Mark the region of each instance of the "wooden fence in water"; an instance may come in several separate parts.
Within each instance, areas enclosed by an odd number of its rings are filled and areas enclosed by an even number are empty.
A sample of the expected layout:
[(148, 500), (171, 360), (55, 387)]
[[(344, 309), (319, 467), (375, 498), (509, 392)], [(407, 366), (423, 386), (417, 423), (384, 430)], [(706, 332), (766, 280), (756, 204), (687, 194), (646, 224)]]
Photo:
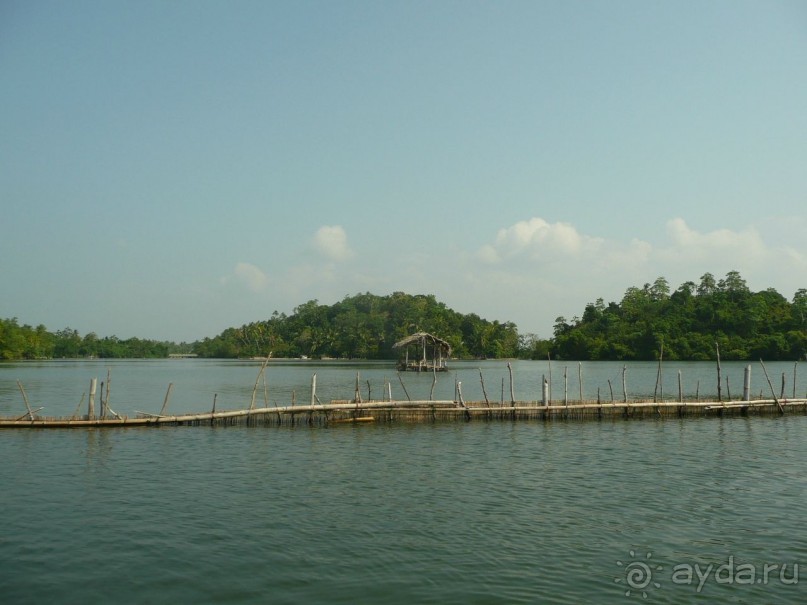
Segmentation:
[(47, 417), (38, 414), (42, 408), (32, 409), (23, 385), (18, 383), (27, 412), (16, 418), (0, 418), (0, 428), (80, 428), (243, 425), (250, 426), (286, 426), (309, 425), (323, 426), (364, 423), (401, 423), (467, 421), (553, 421), (616, 420), (740, 416), (779, 416), (787, 414), (807, 414), (807, 399), (784, 398), (784, 380), (782, 392), (778, 398), (769, 378), (772, 399), (750, 399), (750, 365), (747, 370), (743, 400), (726, 401), (686, 401), (679, 383), (679, 400), (630, 401), (624, 389), (623, 401), (615, 401), (611, 390), (611, 402), (582, 400), (582, 379), (578, 402), (570, 402), (565, 392), (562, 403), (553, 402), (549, 394), (549, 381), (543, 380), (543, 399), (539, 401), (516, 401), (510, 364), (510, 401), (501, 400), (497, 402), (489, 400), (480, 374), (485, 401), (467, 402), (462, 397), (461, 382), (455, 382), (455, 398), (451, 400), (410, 400), (393, 400), (390, 387), (388, 400), (362, 400), (359, 390), (359, 377), (357, 373), (355, 395), (352, 400), (333, 400), (323, 405), (316, 396), (316, 373), (312, 378), (310, 404), (277, 406), (256, 407), (256, 396), (260, 380), (266, 369), (268, 357), (261, 367), (253, 389), (251, 405), (245, 409), (217, 411), (215, 396), (212, 411), (169, 415), (167, 410), (173, 385), (169, 384), (160, 413), (137, 412), (134, 417), (120, 416), (109, 407), (110, 377), (108, 372), (105, 392), (102, 384), (99, 416), (95, 414), (96, 379), (91, 380), (87, 414), (79, 416), (78, 409), (83, 405), (84, 395), (73, 417)]
[(211, 426), (243, 425), (250, 426), (297, 426), (310, 425), (323, 426), (364, 423), (396, 423), (470, 421), (564, 421), (710, 417), (745, 416), (777, 416), (787, 414), (807, 414), (807, 399), (713, 402), (622, 402), (618, 403), (588, 402), (563, 405), (543, 405), (539, 402), (518, 402), (502, 404), (498, 402), (410, 401), (363, 401), (335, 400), (327, 404), (285, 406), (174, 415), (139, 413), (136, 417), (92, 418), (85, 416), (76, 418), (26, 417), (0, 420), (0, 428), (104, 428), (108, 427)]

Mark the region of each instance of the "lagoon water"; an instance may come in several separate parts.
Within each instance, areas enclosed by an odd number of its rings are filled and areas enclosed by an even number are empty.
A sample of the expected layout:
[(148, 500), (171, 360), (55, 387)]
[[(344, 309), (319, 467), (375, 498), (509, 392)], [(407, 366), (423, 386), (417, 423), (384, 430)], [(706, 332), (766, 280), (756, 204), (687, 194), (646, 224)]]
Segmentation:
[[(807, 416), (545, 423), (539, 421), (312, 427), (180, 427), (0, 432), (0, 506), (4, 522), (0, 534), (0, 592), (3, 603), (543, 603), (803, 603), (807, 598), (807, 535), (803, 508), (807, 499)], [(251, 399), (259, 362), (176, 361), (50, 362), (0, 365), (0, 416), (25, 413), (16, 381), (23, 382), (33, 407), (45, 406), (44, 415), (72, 415), (92, 376), (104, 381), (111, 368), (111, 407), (121, 414), (160, 410), (168, 382), (172, 382), (171, 411), (208, 410), (216, 394), (218, 409), (244, 407)], [(272, 362), (257, 400), (284, 403), (308, 400), (312, 373), (318, 373), (318, 398), (351, 398), (359, 371), (363, 394), (379, 398), (388, 379), (397, 398), (403, 391), (391, 365), (330, 362)], [(677, 394), (677, 371), (681, 369), (685, 393), (711, 394), (714, 364), (670, 364), (665, 369), (664, 394)], [(478, 363), (457, 363), (453, 372), (439, 376), (435, 397), (451, 399), (456, 378), (466, 399), (482, 398)], [(608, 379), (620, 397), (622, 364), (582, 364), (585, 398), (610, 397)], [(547, 362), (514, 362), (515, 390), (519, 399), (536, 399)], [(628, 364), (630, 396), (654, 392), (656, 364)], [(489, 396), (498, 398), (509, 374), (505, 362), (481, 363)], [(433, 377), (408, 374), (403, 379), (412, 397), (428, 396)], [(782, 372), (790, 394), (794, 364), (767, 364), (778, 391)], [(564, 364), (552, 363), (554, 398), (562, 397)], [(567, 366), (569, 398), (579, 393), (577, 363)], [(740, 391), (743, 364), (723, 364)], [(757, 363), (752, 389), (768, 388)], [(797, 395), (803, 397), (807, 382), (796, 376)]]

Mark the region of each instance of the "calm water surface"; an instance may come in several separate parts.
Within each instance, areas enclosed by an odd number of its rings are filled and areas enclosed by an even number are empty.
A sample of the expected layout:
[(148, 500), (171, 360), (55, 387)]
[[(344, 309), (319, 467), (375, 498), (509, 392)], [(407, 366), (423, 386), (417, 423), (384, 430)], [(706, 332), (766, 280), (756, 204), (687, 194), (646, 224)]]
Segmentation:
[[(411, 425), (340, 426), (328, 428), (208, 427), (0, 432), (0, 505), (5, 523), (0, 531), (0, 591), (4, 603), (629, 603), (803, 603), (807, 598), (807, 537), (803, 511), (807, 495), (807, 417), (581, 422), (484, 422)], [(216, 392), (234, 408), (251, 397), (257, 365), (122, 361), (113, 366), (111, 406), (121, 412), (160, 409), (167, 381), (176, 382), (172, 407), (198, 409)], [(0, 414), (21, 408), (15, 379), (23, 380), (33, 404), (74, 409), (89, 373), (105, 379), (107, 365), (82, 363), (4, 366), (0, 370)], [(311, 366), (292, 365), (290, 370), (269, 375), (269, 398), (310, 387)], [(356, 367), (316, 367), (322, 389), (353, 391)], [(387, 367), (362, 366), (360, 372), (378, 383), (398, 377)], [(542, 367), (516, 364), (517, 386)], [(500, 364), (484, 366), (486, 381), (499, 382)], [(476, 365), (464, 369), (463, 382), (479, 381)], [(590, 376), (622, 369), (585, 367)], [(406, 375), (407, 389), (421, 388), (416, 378)]]

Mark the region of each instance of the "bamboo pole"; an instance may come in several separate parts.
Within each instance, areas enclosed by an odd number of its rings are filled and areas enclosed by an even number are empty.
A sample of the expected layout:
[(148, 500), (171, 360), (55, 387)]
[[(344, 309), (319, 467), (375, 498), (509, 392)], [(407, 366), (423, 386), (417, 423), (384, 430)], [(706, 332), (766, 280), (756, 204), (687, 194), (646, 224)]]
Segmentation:
[(107, 412), (111, 414), (117, 418), (120, 419), (121, 417), (118, 413), (114, 411), (111, 407), (107, 406)]
[(486, 389), (483, 375), (482, 371), (480, 366), (480, 368), (478, 368), (483, 395), (486, 403), (488, 407), (490, 407), (490, 403)]
[(663, 402), (664, 396), (663, 370), (664, 343), (664, 340), (662, 336), (660, 347), (659, 364), (659, 397)]
[(771, 391), (774, 400), (779, 410), (780, 414), (784, 414), (784, 410), (782, 405), (777, 398), (772, 384), (766, 368), (764, 362), (760, 358), (760, 363), (762, 367)]
[(613, 404), (614, 401), (614, 395), (612, 383), (610, 379), (607, 380), (608, 384), (610, 393), (610, 399)]
[(22, 395), (27, 411), (27, 415), (29, 416), (30, 420), (34, 420), (34, 414), (32, 410), (26, 393), (21, 381), (17, 380), (17, 384)]
[[(660, 347), (660, 352), (658, 362), (657, 375), (655, 387), (654, 392), (654, 401), (657, 401), (657, 396), (662, 379), (662, 365), (664, 348), (663, 339), (662, 339)], [(661, 399), (663, 399), (663, 385), (661, 388)]]
[(472, 417), (464, 400), (462, 395), (461, 386), (461, 382), (457, 381), (457, 387), (458, 397), (460, 406), (464, 409), (464, 416), (467, 421), (471, 421)]
[(629, 418), (629, 413), (630, 407), (628, 402), (628, 398), (626, 384), (626, 372), (627, 366), (623, 365), (622, 379), (623, 385), (623, 395), (625, 407), (624, 406), (623, 416), (624, 420)]
[[(165, 412), (168, 406), (169, 401), (171, 392), (173, 387), (173, 383), (169, 383), (167, 389), (162, 407), (159, 415), (164, 415)], [(254, 405), (254, 399), (253, 402)]]
[(86, 392), (85, 391), (82, 395), (81, 399), (73, 414), (71, 418), (77, 418), (79, 414), (80, 409), (83, 404), (84, 400), (86, 396)]
[(111, 390), (111, 368), (107, 368), (106, 394), (103, 399), (102, 408), (102, 418), (106, 418), (108, 414), (109, 408), (109, 402)]
[[(278, 414), (277, 417), (277, 423), (280, 424), (281, 418), (280, 414)], [(266, 406), (267, 407), (269, 407), (269, 402), (267, 399)], [(277, 407), (277, 401), (275, 401), (275, 407)]]
[(411, 401), (411, 398), (406, 388), (401, 375), (400, 372), (396, 372), (404, 392), (408, 400)]
[(261, 366), (258, 374), (256, 378), (252, 394), (250, 406), (250, 410), (254, 409), (256, 397), (257, 389), (260, 382), (262, 376), (269, 362), (271, 355), (271, 351), (265, 359)]
[(564, 368), (564, 406), (568, 406), (568, 368), (566, 365)]
[(457, 381), (456, 384), (456, 389), (458, 400), (459, 405), (462, 407), (466, 408), (467, 406), (464, 401), (461, 389), (461, 381)]
[(719, 343), (715, 342), (716, 353), (717, 365), (717, 391), (718, 401), (722, 401), (722, 390), (721, 367), (720, 358)]
[(578, 371), (579, 393), (579, 401), (583, 404), (583, 389), (582, 366), (582, 362), (578, 362)]
[(551, 355), (548, 351), (547, 355), (548, 363), (548, 372), (549, 378), (548, 376), (549, 390), (549, 402), (551, 405), (552, 397), (552, 370), (551, 359)]
[(797, 360), (794, 364), (793, 385), (793, 387), (792, 398), (796, 399), (796, 395), (797, 371), (798, 362)]
[(312, 377), (311, 386), (311, 396), (310, 405), (314, 407), (316, 400), (316, 378), (317, 376), (315, 372)]
[(90, 384), (90, 393), (88, 401), (88, 419), (95, 419), (95, 398), (97, 386), (97, 378), (92, 378)]
[(628, 403), (628, 394), (626, 384), (626, 376), (627, 366), (623, 364), (622, 379), (623, 393), (624, 403)]
[(426, 364), (427, 359), (426, 348), (426, 339), (424, 335), (423, 337), (421, 337), (422, 359), (422, 365), (425, 366)]
[(511, 363), (509, 361), (507, 364), (509, 374), (510, 382), (510, 387), (511, 405), (513, 406), (515, 405), (514, 382), (512, 367)]
[(31, 421), (35, 421), (34, 414), (40, 411), (45, 408), (42, 406), (34, 410), (28, 411), (20, 417), (14, 419), (14, 422), (19, 422), (23, 420), (28, 416)]
[(598, 420), (601, 420), (603, 416), (602, 409), (602, 402), (600, 396), (600, 387), (598, 387), (597, 390), (597, 416)]
[(781, 379), (781, 385), (780, 398), (784, 400), (785, 394), (786, 375), (783, 371)]
[(747, 365), (744, 370), (743, 393), (743, 401), (750, 401), (751, 385), (751, 365)]

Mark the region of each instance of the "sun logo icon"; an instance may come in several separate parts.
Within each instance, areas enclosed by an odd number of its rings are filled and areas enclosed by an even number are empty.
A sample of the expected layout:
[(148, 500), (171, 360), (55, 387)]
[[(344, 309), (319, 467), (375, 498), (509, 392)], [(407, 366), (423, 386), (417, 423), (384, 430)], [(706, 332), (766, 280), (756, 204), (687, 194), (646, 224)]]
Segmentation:
[(625, 582), (627, 586), (625, 596), (629, 597), (633, 594), (641, 594), (642, 598), (646, 599), (648, 595), (647, 589), (652, 588), (658, 589), (662, 587), (659, 582), (653, 581), (653, 571), (662, 571), (663, 567), (660, 565), (653, 566), (651, 561), (652, 553), (648, 552), (644, 561), (640, 560), (636, 560), (636, 554), (632, 549), (629, 554), (633, 561), (624, 563), (618, 559), (617, 565), (624, 568), (624, 577), (619, 577), (615, 578), (615, 583), (620, 583)]

